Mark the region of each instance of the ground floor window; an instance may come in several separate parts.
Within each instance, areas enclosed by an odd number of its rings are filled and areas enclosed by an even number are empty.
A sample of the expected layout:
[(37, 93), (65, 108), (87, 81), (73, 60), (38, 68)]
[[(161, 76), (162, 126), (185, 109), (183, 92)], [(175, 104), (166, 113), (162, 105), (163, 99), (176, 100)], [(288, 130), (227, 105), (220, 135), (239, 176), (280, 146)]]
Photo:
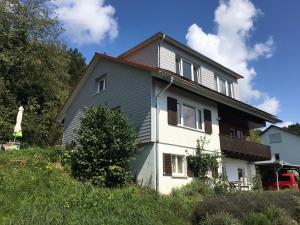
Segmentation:
[(185, 158), (183, 155), (172, 155), (172, 175), (178, 175), (183, 176), (184, 174)]

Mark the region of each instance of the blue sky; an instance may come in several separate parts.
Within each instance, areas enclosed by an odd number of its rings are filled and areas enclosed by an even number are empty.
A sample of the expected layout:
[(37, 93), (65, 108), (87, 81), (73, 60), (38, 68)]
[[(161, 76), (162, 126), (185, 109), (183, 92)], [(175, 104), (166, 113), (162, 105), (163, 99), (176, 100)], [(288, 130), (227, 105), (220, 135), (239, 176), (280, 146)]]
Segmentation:
[[(300, 16), (299, 12), (300, 6), (300, 1), (296, 0), (282, 1), (237, 0), (223, 1), (223, 12), (218, 0), (201, 1), (197, 0), (183, 1), (166, 0), (162, 1), (155, 0), (151, 1), (131, 0), (124, 1), (116, 0), (86, 0), (83, 4), (98, 4), (99, 10), (87, 15), (80, 5), (73, 15), (58, 17), (65, 26), (66, 32), (63, 38), (69, 46), (78, 48), (89, 61), (96, 51), (105, 52), (110, 55), (116, 56), (157, 32), (161, 31), (178, 40), (209, 56), (216, 56), (217, 60), (241, 72), (248, 73), (252, 80), (242, 85), (245, 89), (244, 94), (244, 101), (276, 114), (279, 118), (286, 122), (300, 122), (299, 113), (300, 108), (299, 104), (300, 90), (298, 86), (300, 82), (300, 74), (298, 66), (300, 62), (300, 30), (299, 26)], [(228, 40), (238, 38), (244, 46), (237, 50), (241, 55), (246, 52), (247, 56), (243, 56), (232, 62), (228, 53), (224, 52), (219, 56), (218, 52), (223, 51), (222, 41), (218, 50), (209, 47), (210, 33), (217, 39), (225, 35)], [(247, 23), (237, 23), (236, 26), (241, 26), (246, 35), (242, 37), (237, 34), (229, 34), (235, 27), (227, 29), (229, 25), (222, 21), (228, 19), (229, 23), (236, 23), (236, 19), (229, 14), (238, 13), (239, 7), (245, 8), (249, 15), (244, 22), (253, 22), (250, 29), (246, 28)], [(97, 30), (87, 28), (86, 35), (82, 38), (73, 39), (80, 36), (72, 26), (76, 23), (76, 27), (85, 26), (84, 19), (87, 19), (86, 24), (94, 23), (100, 23)], [(65, 2), (72, 2), (72, 0), (66, 0), (63, 4), (58, 0), (58, 8), (72, 11)], [(247, 62), (247, 68), (234, 67), (238, 62)], [(218, 8), (220, 21), (216, 22), (215, 12)], [(78, 21), (74, 21), (74, 15), (84, 15)], [(251, 67), (256, 71), (256, 77), (251, 71)], [(188, 33), (192, 34), (190, 39), (186, 39)], [(256, 43), (261, 43), (258, 48), (254, 48)], [(232, 50), (229, 54), (236, 54)], [(195, 34), (200, 32), (200, 37)], [(209, 43), (203, 44), (206, 40)], [(193, 31), (191, 27), (194, 23)], [(61, 13), (66, 11), (58, 11)]]

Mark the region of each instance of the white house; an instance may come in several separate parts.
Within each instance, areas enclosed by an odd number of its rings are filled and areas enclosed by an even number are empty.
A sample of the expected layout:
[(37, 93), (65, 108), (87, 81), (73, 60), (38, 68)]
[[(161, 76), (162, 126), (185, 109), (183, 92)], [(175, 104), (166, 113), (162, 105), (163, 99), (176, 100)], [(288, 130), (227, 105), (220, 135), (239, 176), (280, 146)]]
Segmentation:
[(238, 80), (244, 77), (171, 38), (163, 33), (158, 33), (117, 57), (113, 57), (96, 53), (89, 65), (88, 69), (58, 115), (57, 120), (64, 124), (64, 133), (63, 144), (65, 145), (76, 139), (74, 129), (78, 128), (84, 106), (102, 105), (111, 109), (118, 109), (129, 118), (138, 129), (140, 141), (143, 145), (143, 149), (132, 164), (133, 169), (139, 181), (154, 188), (160, 192), (167, 194), (175, 187), (179, 187), (189, 182), (194, 178), (186, 162), (186, 154), (194, 154), (197, 139), (201, 136), (206, 136), (209, 142), (204, 148), (208, 152), (224, 153), (223, 171), (228, 177), (230, 181), (244, 180), (255, 176), (254, 161), (270, 159), (271, 153), (268, 146), (257, 144), (246, 140), (251, 129), (263, 127), (267, 121), (273, 123), (281, 121), (274, 116), (249, 105), (239, 101), (239, 89)]
[(283, 129), (274, 125), (271, 125), (265, 130), (261, 133), (262, 144), (263, 143), (267, 145), (270, 145), (272, 154), (272, 158), (275, 160), (275, 159), (289, 163), (289, 164), (300, 165), (300, 136)]

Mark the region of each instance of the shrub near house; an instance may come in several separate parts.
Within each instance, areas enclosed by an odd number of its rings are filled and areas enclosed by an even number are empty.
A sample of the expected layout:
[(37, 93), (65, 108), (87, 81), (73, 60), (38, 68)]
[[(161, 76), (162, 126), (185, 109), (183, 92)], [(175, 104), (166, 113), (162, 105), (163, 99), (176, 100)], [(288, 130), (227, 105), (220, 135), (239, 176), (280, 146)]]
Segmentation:
[(81, 120), (81, 125), (78, 134), (78, 146), (71, 155), (72, 169), (72, 174), (80, 180), (85, 181), (90, 180), (93, 184), (110, 187), (115, 186), (119, 186), (124, 184), (131, 179), (131, 174), (129, 168), (129, 159), (137, 151), (137, 134), (135, 130), (128, 120), (120, 113), (116, 111), (111, 111), (101, 107), (87, 109)]

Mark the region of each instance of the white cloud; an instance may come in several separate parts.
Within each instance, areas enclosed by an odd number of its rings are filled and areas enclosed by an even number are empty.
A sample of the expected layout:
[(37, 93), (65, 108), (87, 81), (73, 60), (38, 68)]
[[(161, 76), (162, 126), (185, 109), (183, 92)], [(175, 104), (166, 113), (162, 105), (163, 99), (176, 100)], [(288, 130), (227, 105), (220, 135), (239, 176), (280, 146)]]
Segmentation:
[(274, 97), (270, 98), (271, 97), (266, 97), (263, 102), (256, 106), (260, 109), (268, 112), (272, 114), (275, 114), (279, 112), (279, 105), (280, 105), (278, 100)]
[(271, 36), (265, 43), (257, 43), (253, 46), (249, 46), (249, 39), (254, 28), (254, 19), (263, 12), (256, 8), (249, 0), (228, 0), (230, 1), (221, 0), (219, 5), (215, 12), (216, 33), (206, 33), (201, 27), (196, 24), (192, 24), (189, 28), (186, 35), (187, 45), (207, 56), (243, 75), (244, 79), (239, 80), (241, 100), (249, 102), (250, 101), (260, 102), (257, 106), (271, 113), (276, 114), (279, 112), (279, 102), (275, 97), (271, 97), (267, 94), (257, 89), (253, 85), (253, 80), (256, 75), (255, 69), (249, 65), (250, 60), (255, 60), (261, 57), (270, 58), (273, 52), (273, 46), (274, 42)]
[(277, 123), (276, 126), (281, 127), (286, 127), (290, 125), (295, 124), (291, 121), (283, 121), (285, 122)]
[(104, 0), (53, 0), (52, 3), (56, 6), (55, 13), (57, 14), (58, 18), (63, 24), (66, 32), (65, 33), (70, 40), (77, 44), (88, 44), (99, 43), (106, 38), (111, 40), (115, 39), (118, 35), (118, 25), (117, 21), (115, 17), (115, 9), (113, 6), (105, 4)]

